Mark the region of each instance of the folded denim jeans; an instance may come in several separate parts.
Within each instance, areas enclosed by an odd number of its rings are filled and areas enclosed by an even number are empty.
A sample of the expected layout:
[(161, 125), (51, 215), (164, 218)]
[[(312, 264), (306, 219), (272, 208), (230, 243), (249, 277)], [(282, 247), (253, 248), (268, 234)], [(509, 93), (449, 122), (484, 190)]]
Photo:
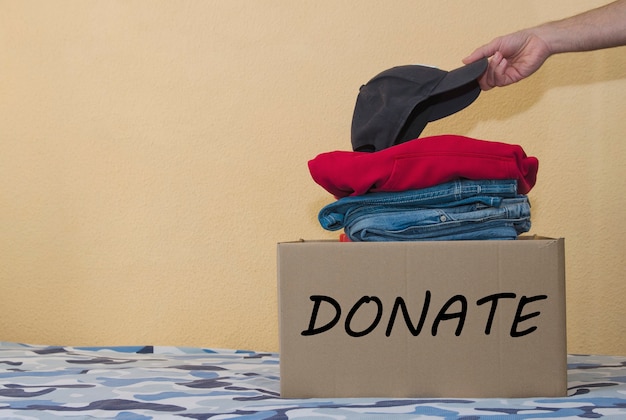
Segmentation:
[(527, 196), (520, 195), (515, 198), (503, 198), (498, 206), (490, 206), (479, 202), (451, 207), (438, 207), (394, 208), (390, 206), (374, 206), (370, 208), (363, 207), (351, 213), (344, 221), (346, 235), (353, 241), (407, 241), (454, 240), (516, 239), (518, 235), (530, 229), (530, 206)]
[(353, 214), (363, 209), (370, 214), (391, 210), (408, 210), (412, 211), (417, 207), (452, 207), (475, 203), (481, 203), (488, 206), (499, 206), (503, 198), (517, 198), (517, 182), (514, 178), (504, 180), (457, 180), (422, 189), (397, 192), (387, 192), (371, 193), (359, 196), (350, 196), (342, 198), (322, 208), (318, 215), (318, 219), (323, 228), (331, 231), (335, 231), (345, 227), (346, 221), (353, 219)]

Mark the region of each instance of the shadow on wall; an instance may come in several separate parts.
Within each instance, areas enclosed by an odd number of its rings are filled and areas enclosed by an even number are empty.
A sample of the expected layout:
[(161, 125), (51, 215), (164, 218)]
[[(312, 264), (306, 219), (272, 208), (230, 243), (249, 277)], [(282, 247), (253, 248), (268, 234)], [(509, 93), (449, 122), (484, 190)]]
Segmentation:
[[(445, 119), (446, 127), (444, 131), (459, 133), (470, 133), (478, 121), (491, 120), (506, 120), (531, 108), (539, 102), (546, 92), (559, 87), (591, 85), (597, 83), (626, 79), (626, 47), (583, 53), (562, 54), (551, 57), (538, 72), (527, 79), (505, 88), (496, 88), (488, 92), (483, 92), (476, 102), (462, 112), (462, 117), (456, 118), (452, 116)], [(441, 124), (442, 120), (429, 124), (435, 129), (430, 132), (441, 132), (437, 124)], [(485, 100), (488, 94), (489, 100)]]

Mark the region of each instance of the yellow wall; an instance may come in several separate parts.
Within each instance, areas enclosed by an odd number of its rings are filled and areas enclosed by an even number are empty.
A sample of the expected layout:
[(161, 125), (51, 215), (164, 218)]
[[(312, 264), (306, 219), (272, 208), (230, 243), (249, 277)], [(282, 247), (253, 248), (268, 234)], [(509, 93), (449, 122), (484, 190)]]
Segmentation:
[[(378, 72), (399, 64), (428, 63), (450, 70), (461, 65), (461, 58), (493, 37), (518, 28), (569, 15), (603, 3), (599, 0), (507, 2), (503, 8), (501, 0), (463, 1), (291, 1), (287, 0), (169, 1), (0, 1), (0, 340), (65, 345), (140, 344), (204, 346), (272, 350), (278, 349), (275, 250), (279, 240), (334, 238), (317, 224), (316, 212), (333, 198), (311, 180), (306, 163), (320, 152), (350, 148), (350, 121), (359, 86)], [(553, 57), (534, 77), (512, 87), (486, 92), (467, 110), (428, 126), (425, 135), (451, 133), (518, 144), (541, 161), (538, 182), (532, 193), (534, 234), (566, 237), (569, 346), (571, 352), (626, 354), (626, 272), (625, 268), (626, 206), (626, 48)]]

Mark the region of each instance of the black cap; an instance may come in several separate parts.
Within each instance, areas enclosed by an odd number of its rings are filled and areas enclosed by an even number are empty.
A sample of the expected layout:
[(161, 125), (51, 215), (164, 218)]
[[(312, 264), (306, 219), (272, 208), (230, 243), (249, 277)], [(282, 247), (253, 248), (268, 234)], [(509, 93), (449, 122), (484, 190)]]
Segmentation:
[(357, 99), (353, 116), (351, 138), (353, 150), (375, 152), (419, 137), (428, 122), (440, 119), (457, 112), (470, 105), (479, 95), (481, 91), (477, 80), (486, 70), (488, 62), (486, 58), (448, 72), (433, 67), (418, 65), (410, 65), (394, 67), (379, 74), (361, 87)]

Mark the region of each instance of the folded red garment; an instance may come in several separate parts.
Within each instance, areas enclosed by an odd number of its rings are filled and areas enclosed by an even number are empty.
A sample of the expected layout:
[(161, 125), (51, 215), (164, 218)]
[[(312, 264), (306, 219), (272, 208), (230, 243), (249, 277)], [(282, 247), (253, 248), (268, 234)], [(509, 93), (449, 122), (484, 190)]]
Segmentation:
[(372, 192), (386, 191), (390, 192), (426, 188), (457, 179), (483, 180), (492, 179), (516, 179), (518, 183), (518, 193), (527, 194), (535, 184), (539, 161), (534, 157), (528, 157), (521, 146), (476, 139), (455, 135), (441, 135), (416, 139), (372, 153), (364, 152), (338, 151), (323, 153), (308, 162), (308, 166), (313, 179), (335, 197), (356, 196)]

